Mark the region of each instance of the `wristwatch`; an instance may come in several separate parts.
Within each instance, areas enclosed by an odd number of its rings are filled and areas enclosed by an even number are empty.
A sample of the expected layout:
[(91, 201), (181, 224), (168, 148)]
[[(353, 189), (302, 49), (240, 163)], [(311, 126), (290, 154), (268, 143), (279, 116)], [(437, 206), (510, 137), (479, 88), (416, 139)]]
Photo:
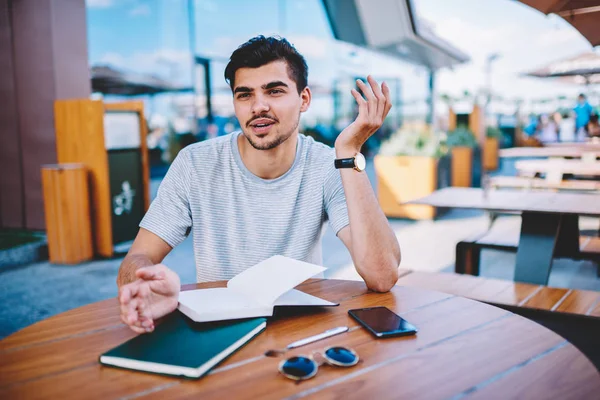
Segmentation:
[(366, 161), (364, 156), (359, 152), (352, 158), (335, 159), (334, 163), (335, 169), (346, 168), (352, 168), (359, 172), (363, 171), (366, 167)]

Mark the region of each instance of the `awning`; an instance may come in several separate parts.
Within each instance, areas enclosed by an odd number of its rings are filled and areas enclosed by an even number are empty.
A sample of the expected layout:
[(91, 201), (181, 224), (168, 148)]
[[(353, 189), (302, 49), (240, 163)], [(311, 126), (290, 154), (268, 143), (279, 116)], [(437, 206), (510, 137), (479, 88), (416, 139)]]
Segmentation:
[(560, 16), (572, 25), (576, 29), (594, 46), (600, 45), (600, 0), (520, 0), (521, 2), (546, 14), (554, 13)]
[(381, 51), (428, 67), (433, 70), (451, 66), (469, 61), (469, 56), (434, 34), (427, 25), (418, 20), (411, 0), (323, 0), (332, 29), (336, 39)]
[(575, 57), (556, 61), (536, 70), (528, 72), (524, 75), (544, 78), (561, 78), (572, 77), (582, 83), (596, 83), (600, 82), (600, 55), (595, 53), (584, 53)]

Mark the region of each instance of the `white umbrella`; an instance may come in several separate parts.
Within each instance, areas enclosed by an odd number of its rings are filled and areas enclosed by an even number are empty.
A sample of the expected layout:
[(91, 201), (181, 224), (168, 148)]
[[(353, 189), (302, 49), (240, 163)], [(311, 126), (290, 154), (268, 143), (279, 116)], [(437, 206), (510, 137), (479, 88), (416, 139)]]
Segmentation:
[(600, 55), (592, 52), (589, 52), (567, 59), (555, 61), (544, 67), (526, 73), (523, 75), (544, 78), (559, 78), (563, 81), (580, 84), (584, 84), (588, 86), (592, 84), (600, 83)]

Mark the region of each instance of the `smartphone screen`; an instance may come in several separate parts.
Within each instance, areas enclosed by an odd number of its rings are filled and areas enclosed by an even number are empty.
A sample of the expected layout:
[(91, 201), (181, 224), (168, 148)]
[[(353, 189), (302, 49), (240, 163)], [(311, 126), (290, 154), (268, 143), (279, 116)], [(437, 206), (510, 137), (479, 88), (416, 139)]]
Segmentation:
[(409, 335), (413, 334), (417, 332), (417, 328), (402, 318), (386, 307), (371, 307), (373, 308), (368, 308), (349, 310), (348, 313), (356, 320), (373, 334), (378, 337), (398, 336)]

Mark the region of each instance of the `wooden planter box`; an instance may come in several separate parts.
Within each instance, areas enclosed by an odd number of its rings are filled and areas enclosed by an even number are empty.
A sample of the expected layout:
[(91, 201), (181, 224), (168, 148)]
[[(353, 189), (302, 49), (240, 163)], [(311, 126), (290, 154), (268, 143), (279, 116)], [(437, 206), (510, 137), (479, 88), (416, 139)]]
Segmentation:
[(483, 166), (486, 171), (494, 171), (498, 169), (499, 157), (499, 142), (498, 138), (486, 138), (484, 143), (483, 160)]
[(77, 264), (92, 259), (93, 253), (91, 218), (89, 199), (88, 171), (84, 164), (56, 164), (42, 166), (41, 173), (44, 198), (44, 206), (49, 256), (50, 262), (56, 264)]
[(385, 156), (377, 155), (374, 160), (377, 176), (379, 204), (387, 217), (417, 219), (433, 219), (439, 214), (435, 207), (420, 205), (401, 205), (401, 203), (416, 199), (430, 194), (440, 188), (450, 186), (450, 162), (449, 157), (439, 158), (419, 156)]
[(451, 185), (457, 187), (471, 187), (473, 179), (473, 160), (474, 158), (473, 149), (465, 146), (466, 147), (453, 147), (451, 150), (451, 170), (452, 172)]

